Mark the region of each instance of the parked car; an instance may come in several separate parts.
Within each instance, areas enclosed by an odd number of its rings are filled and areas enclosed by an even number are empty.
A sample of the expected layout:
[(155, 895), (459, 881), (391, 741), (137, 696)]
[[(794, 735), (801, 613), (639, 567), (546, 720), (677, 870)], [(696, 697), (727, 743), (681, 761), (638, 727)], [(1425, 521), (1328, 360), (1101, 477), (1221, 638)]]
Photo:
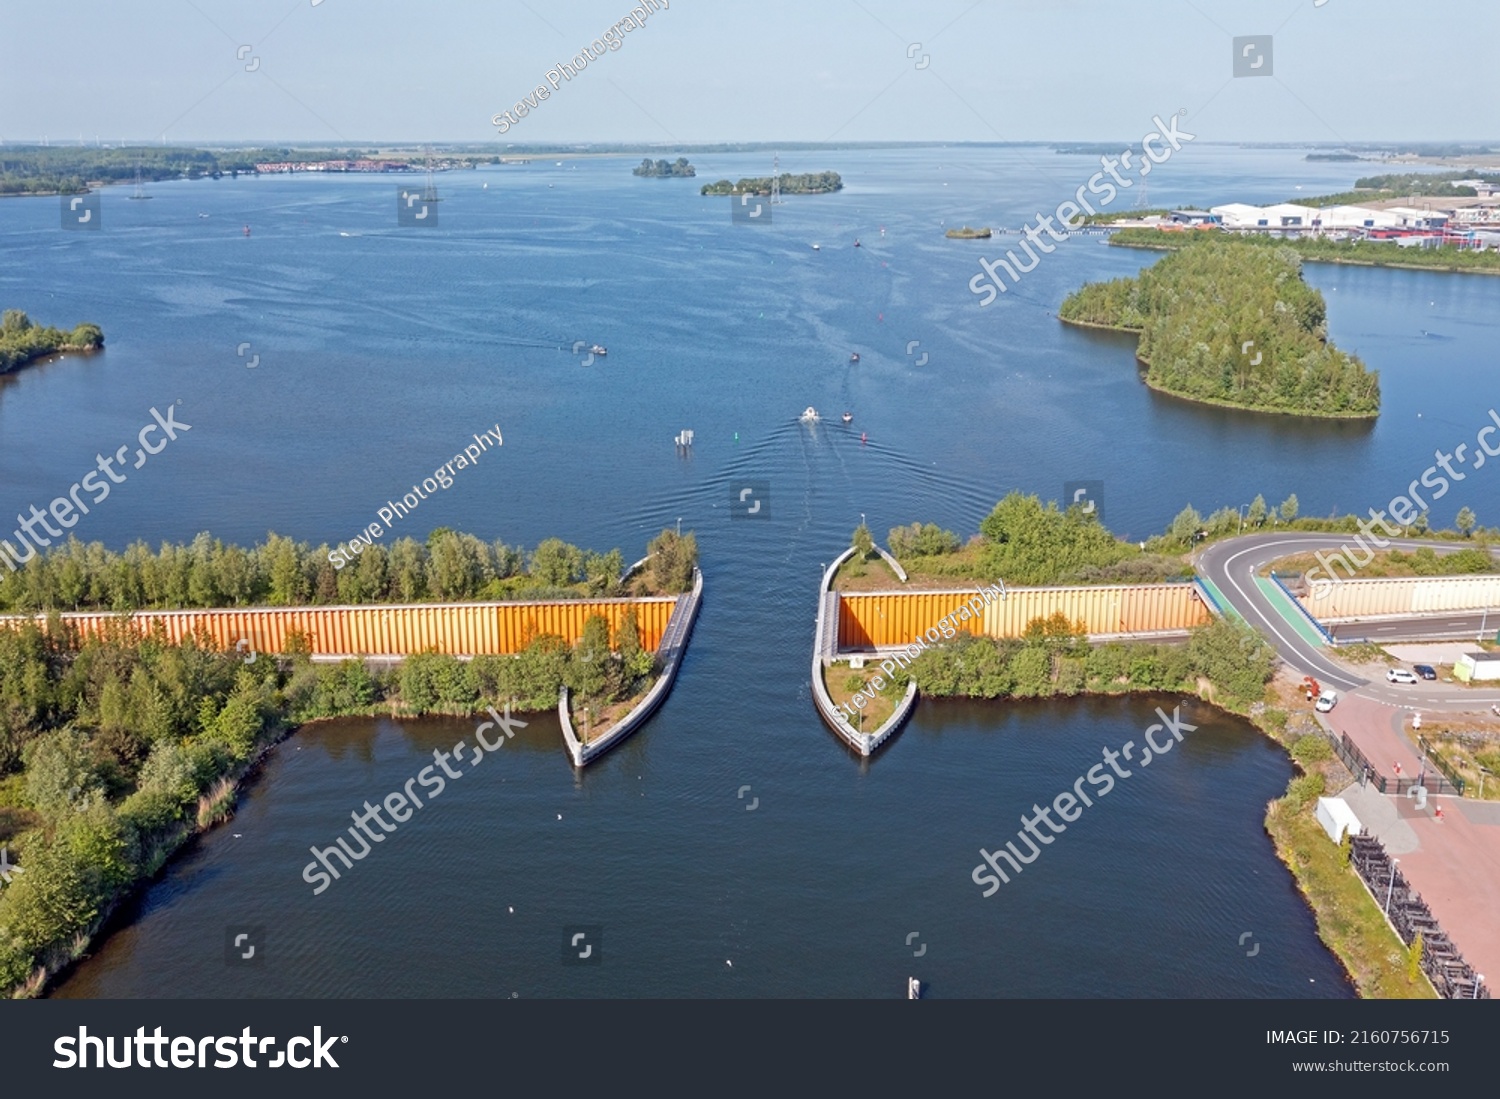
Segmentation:
[(1391, 683), (1408, 684), (1416, 684), (1418, 680), (1417, 676), (1412, 672), (1403, 668), (1392, 668), (1387, 671), (1386, 675), (1387, 681)]
[(1425, 680), (1435, 680), (1438, 678), (1435, 670), (1432, 666), (1423, 664), (1414, 665), (1414, 672)]
[(1324, 691), (1319, 696), (1315, 704), (1315, 710), (1325, 713), (1329, 712), (1336, 706), (1338, 699), (1337, 691)]

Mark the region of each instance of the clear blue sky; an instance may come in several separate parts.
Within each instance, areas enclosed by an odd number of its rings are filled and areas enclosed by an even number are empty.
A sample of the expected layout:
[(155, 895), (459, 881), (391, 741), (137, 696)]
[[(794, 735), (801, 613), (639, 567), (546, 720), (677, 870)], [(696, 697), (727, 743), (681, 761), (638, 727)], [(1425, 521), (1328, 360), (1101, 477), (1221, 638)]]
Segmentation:
[[(632, 0), (132, 0), (130, 0), (0, 0), (0, 140), (170, 141), (552, 141), (1133, 140), (1152, 128), (1151, 116), (1186, 109), (1184, 128), (1210, 141), (1327, 141), (1500, 139), (1494, 56), (1500, 45), (1500, 2), (1484, 0), (1029, 0), (673, 0), (501, 138), (491, 120), (631, 10)], [(1231, 78), (1233, 35), (1274, 34), (1271, 77)]]

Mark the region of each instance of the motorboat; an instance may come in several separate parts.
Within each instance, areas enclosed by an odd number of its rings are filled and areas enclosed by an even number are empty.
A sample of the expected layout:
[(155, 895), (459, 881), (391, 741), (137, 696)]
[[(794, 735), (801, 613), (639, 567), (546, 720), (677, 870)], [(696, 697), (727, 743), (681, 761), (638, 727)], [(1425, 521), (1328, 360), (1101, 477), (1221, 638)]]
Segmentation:
[(603, 357), (607, 355), (607, 349), (600, 345), (596, 344), (589, 347), (589, 353), (598, 357)]
[(818, 243), (813, 243), (811, 246), (812, 250), (817, 251), (821, 251), (821, 245)]
[(861, 360), (859, 354), (856, 352), (851, 354), (849, 362), (853, 363), (857, 363)]
[(800, 420), (805, 423), (815, 423), (820, 421), (820, 415), (814, 407), (810, 406), (801, 414)]
[(853, 246), (856, 248), (862, 247), (860, 242), (857, 238)]
[(851, 412), (845, 411), (841, 417), (842, 422), (845, 424), (852, 422), (853, 416)]

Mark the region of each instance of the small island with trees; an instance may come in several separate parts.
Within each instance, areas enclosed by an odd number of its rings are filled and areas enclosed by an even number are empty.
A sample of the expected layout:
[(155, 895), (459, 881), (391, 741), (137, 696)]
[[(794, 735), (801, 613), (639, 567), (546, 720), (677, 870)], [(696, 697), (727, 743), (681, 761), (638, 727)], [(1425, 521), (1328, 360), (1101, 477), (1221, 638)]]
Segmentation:
[(12, 372), (36, 360), (59, 353), (72, 351), (91, 352), (102, 348), (104, 341), (103, 332), (98, 326), (90, 323), (78, 324), (70, 333), (56, 328), (35, 325), (24, 311), (7, 309), (0, 317), (0, 374)]
[(966, 226), (947, 230), (945, 236), (949, 239), (973, 240), (978, 239), (990, 239), (993, 231), (988, 227), (975, 229)]
[(1058, 318), (1066, 324), (1139, 333), (1136, 358), (1146, 366), (1145, 381), (1151, 388), (1187, 399), (1241, 409), (1321, 418), (1372, 418), (1378, 415), (1380, 400), (1378, 374), (1328, 341), (1324, 297), (1303, 280), (1298, 250), (1287, 247), (1250, 247), (1201, 234), (1175, 234), (1177, 250), (1136, 277), (1088, 284), (1069, 296), (1059, 309)]
[(646, 158), (631, 172), (634, 176), (646, 178), (683, 178), (696, 176), (696, 169), (682, 156), (671, 162), (664, 159), (653, 160)]
[[(833, 193), (843, 188), (842, 180), (838, 173), (830, 171), (799, 174), (783, 173), (777, 178), (779, 192), (784, 195), (798, 194), (805, 195)], [(704, 185), (701, 190), (702, 195), (730, 195), (741, 194), (770, 195), (772, 188), (772, 177), (760, 177), (744, 178), (733, 184), (727, 179)]]

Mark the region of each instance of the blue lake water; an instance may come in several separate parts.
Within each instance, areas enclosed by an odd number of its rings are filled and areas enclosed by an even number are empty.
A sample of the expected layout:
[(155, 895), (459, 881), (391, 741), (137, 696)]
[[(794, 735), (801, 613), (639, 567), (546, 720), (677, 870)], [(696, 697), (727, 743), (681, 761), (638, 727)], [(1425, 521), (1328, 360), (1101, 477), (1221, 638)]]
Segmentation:
[[(1298, 493), (1304, 514), (1379, 506), (1482, 425), (1497, 397), (1483, 335), (1500, 310), (1500, 279), (1309, 265), (1328, 301), (1331, 338), (1381, 371), (1385, 410), (1375, 425), (1325, 424), (1202, 408), (1147, 391), (1124, 339), (1062, 328), (1053, 311), (1079, 282), (1134, 273), (1155, 256), (1071, 239), (988, 309), (966, 285), (998, 242), (948, 242), (945, 226), (1016, 226), (1074, 193), (1098, 162), (1037, 148), (836, 151), (782, 157), (783, 169), (841, 171), (842, 194), (788, 199), (768, 225), (732, 225), (727, 199), (698, 196), (701, 182), (767, 171), (757, 156), (694, 156), (698, 180), (634, 180), (626, 157), (443, 174), (437, 227), (396, 225), (397, 177), (280, 177), (155, 185), (148, 203), (106, 190), (100, 232), (62, 232), (56, 198), (0, 201), (0, 302), (50, 324), (100, 323), (108, 350), (23, 371), (0, 386), (0, 515), (47, 503), (173, 401), (186, 431), (75, 529), (86, 540), (261, 539), (269, 529), (314, 543), (352, 538), (384, 504), (497, 423), (506, 442), (393, 529), (398, 537), (446, 525), (529, 546), (549, 536), (632, 555), (678, 518), (700, 538), (708, 596), (681, 678), (667, 707), (626, 746), (575, 778), (549, 716), (320, 898), (299, 877), (310, 843), (327, 844), (361, 802), (395, 788), (468, 724), (348, 722), (303, 731), (279, 751), (229, 827), (210, 834), (143, 896), (140, 910), (63, 987), (63, 995), (898, 995), (909, 970), (941, 996), (1348, 995), (1259, 822), (1291, 773), (1285, 757), (1238, 722), (1207, 717), (1191, 742), (1085, 816), (1018, 879), (988, 901), (968, 878), (980, 849), (1013, 837), (1019, 817), (1150, 722), (1153, 700), (1003, 706), (925, 703), (891, 748), (862, 767), (821, 726), (806, 695), (815, 583), (864, 513), (875, 532), (918, 518), (968, 533), (1010, 488), (1058, 497), (1066, 480), (1103, 479), (1105, 522), (1124, 536), (1147, 537), (1189, 502), (1203, 511)], [(1151, 204), (1264, 202), (1348, 188), (1349, 165), (1306, 163), (1297, 152), (1190, 146), (1152, 176)], [(1479, 470), (1432, 509), (1439, 525), (1466, 503), (1484, 524), (1500, 522), (1500, 487)], [(264, 923), (273, 943), (259, 970), (225, 970), (224, 927)], [(604, 924), (606, 961), (598, 967), (562, 967), (557, 940), (564, 924)], [(743, 477), (771, 482), (769, 520), (728, 522), (729, 483)], [(806, 405), (854, 423), (796, 424)], [(580, 340), (610, 349), (590, 367), (570, 350)], [(690, 458), (671, 445), (684, 427), (697, 437)], [(1263, 945), (1253, 959), (1237, 943), (1247, 930)]]

